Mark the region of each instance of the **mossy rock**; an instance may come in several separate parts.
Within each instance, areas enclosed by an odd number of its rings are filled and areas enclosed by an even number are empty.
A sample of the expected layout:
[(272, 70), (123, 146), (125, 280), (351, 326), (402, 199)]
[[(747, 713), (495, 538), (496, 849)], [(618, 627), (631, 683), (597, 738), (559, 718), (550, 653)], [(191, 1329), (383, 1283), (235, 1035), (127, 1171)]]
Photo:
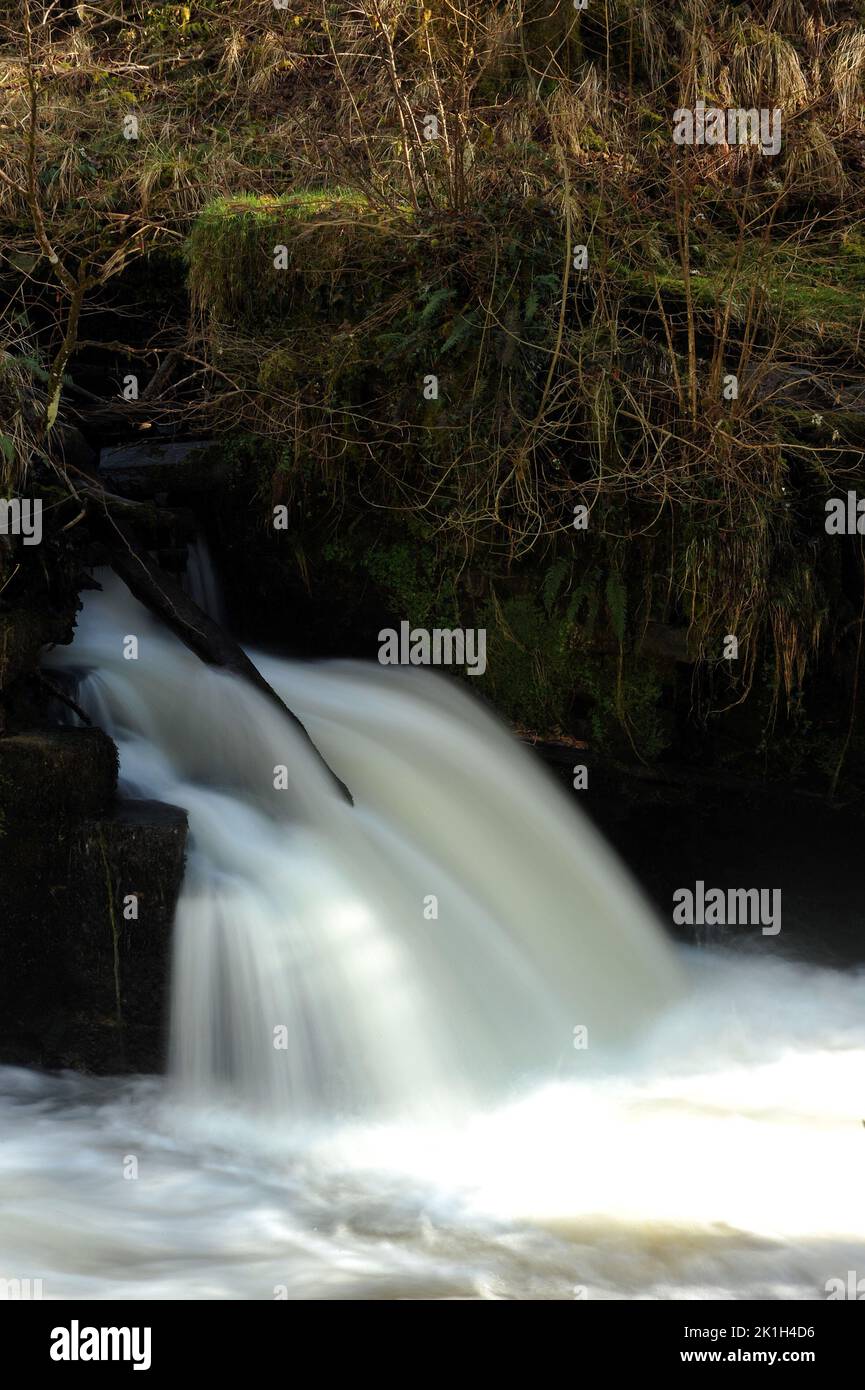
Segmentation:
[(187, 245), (190, 292), (194, 309), (203, 316), (246, 325), (257, 330), (278, 330), (290, 314), (293, 321), (311, 316), (344, 318), (381, 296), (383, 283), (403, 273), (411, 231), (408, 212), (394, 214), (372, 207), (364, 195), (351, 189), (297, 191), (283, 197), (244, 196), (218, 199), (207, 206), (198, 216)]
[(161, 1070), (165, 1063), (172, 926), (183, 873), (187, 831), (186, 812), (176, 807), (130, 800), (97, 817), (17, 825), (0, 850), (0, 897), (5, 907), (0, 919), (0, 1063), (70, 1068), (101, 1073)]
[(713, 232), (691, 246), (691, 274), (686, 288), (682, 265), (670, 256), (634, 254), (627, 262), (611, 257), (606, 266), (622, 288), (639, 303), (653, 302), (659, 293), (667, 310), (681, 310), (689, 297), (697, 315), (729, 312), (731, 324), (740, 327), (753, 320), (766, 330), (779, 329), (787, 335), (786, 345), (825, 351), (848, 346), (861, 330), (865, 284), (865, 253), (861, 239), (850, 233), (842, 240), (815, 239), (807, 256), (783, 243), (757, 243), (743, 254), (735, 239)]
[(0, 614), (0, 691), (8, 690), (20, 677), (33, 671), (38, 665), (41, 652), (46, 643), (55, 639), (56, 621), (47, 613), (27, 606)]
[(0, 737), (0, 821), (8, 830), (21, 824), (101, 813), (110, 807), (116, 795), (118, 760), (116, 747), (110, 738), (98, 728), (59, 728)]

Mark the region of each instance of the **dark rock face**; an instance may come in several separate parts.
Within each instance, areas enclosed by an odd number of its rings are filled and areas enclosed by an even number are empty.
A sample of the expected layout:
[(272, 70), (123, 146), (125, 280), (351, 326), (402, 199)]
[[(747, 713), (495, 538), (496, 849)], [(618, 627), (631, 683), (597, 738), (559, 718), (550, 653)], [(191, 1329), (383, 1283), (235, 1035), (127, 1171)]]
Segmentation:
[(98, 728), (74, 728), (68, 727), (23, 732), (0, 739), (0, 820), (10, 832), (21, 822), (35, 822), (104, 812), (112, 805), (116, 796), (118, 762), (116, 749), (111, 739)]
[(102, 449), (98, 460), (104, 486), (129, 498), (153, 497), (160, 493), (180, 493), (193, 495), (207, 491), (213, 484), (212, 467), (204, 456), (210, 445), (209, 441), (175, 441), (155, 439)]
[[(577, 805), (587, 813), (637, 879), (671, 934), (685, 944), (724, 945), (837, 969), (865, 965), (865, 931), (862, 926), (860, 861), (862, 836), (861, 810), (855, 806), (844, 808), (817, 796), (720, 773), (703, 774), (687, 768), (624, 769), (605, 762), (588, 750), (547, 743), (534, 748)], [(693, 888), (698, 879), (708, 886), (778, 888), (783, 897), (783, 927), (777, 937), (763, 938), (749, 926), (690, 927), (673, 925), (673, 893), (680, 888)], [(587, 788), (575, 791), (572, 776), (575, 763), (588, 767)]]
[[(17, 724), (17, 707), (20, 703), (21, 688), (38, 668), (42, 651), (48, 645), (68, 643), (71, 639), (75, 612), (78, 606), (77, 595), (57, 602), (47, 595), (29, 595), (13, 608), (4, 609), (0, 599), (0, 734)], [(2, 566), (0, 566), (0, 583), (2, 583)]]
[(105, 1072), (160, 1070), (164, 1062), (172, 925), (184, 868), (187, 822), (184, 810), (143, 801), (116, 802), (116, 751), (111, 740), (97, 729), (57, 729), (0, 740), (0, 802), (5, 812), (0, 851), (0, 1062)]

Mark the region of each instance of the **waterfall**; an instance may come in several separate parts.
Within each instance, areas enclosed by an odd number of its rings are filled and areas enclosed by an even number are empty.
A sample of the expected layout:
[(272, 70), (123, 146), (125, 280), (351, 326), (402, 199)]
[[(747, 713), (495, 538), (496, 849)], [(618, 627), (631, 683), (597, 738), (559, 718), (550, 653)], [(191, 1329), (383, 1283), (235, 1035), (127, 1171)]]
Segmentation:
[(184, 589), (205, 613), (216, 621), (224, 624), (226, 617), (220, 588), (209, 547), (203, 536), (198, 535), (189, 543), (187, 555), (187, 566), (181, 581)]
[[(256, 659), (356, 797), (351, 809), (277, 706), (233, 677), (205, 668), (106, 575), (104, 593), (89, 595), (73, 647), (53, 652), (52, 665), (88, 671), (79, 699), (119, 743), (124, 791), (186, 806), (192, 839), (176, 927), (171, 1078), (93, 1078), (0, 1068), (0, 1271), (44, 1281), (46, 1298), (459, 1298), (818, 1299), (860, 1266), (865, 1230), (861, 1192), (865, 976), (793, 963), (761, 945), (748, 952), (670, 949), (623, 870), (568, 798), (471, 696), (428, 672)], [(588, 1028), (588, 1050), (572, 1047), (574, 1027)], [(123, 658), (125, 637), (138, 637), (138, 660)], [(139, 1181), (124, 1181), (127, 1156), (139, 1163)], [(287, 767), (287, 790), (273, 786), (278, 765)]]
[[(254, 655), (264, 675), (304, 723), (328, 762), (353, 791), (354, 808), (336, 798), (322, 767), (275, 705), (237, 678), (205, 667), (106, 574), (103, 593), (88, 596), (74, 645), (52, 655), (52, 662), (90, 670), (78, 692), (83, 708), (118, 741), (126, 793), (174, 802), (189, 813), (191, 851), (174, 934), (172, 1063), (181, 1088), (204, 1097), (230, 1095), (277, 1113), (299, 1117), (401, 1114), (515, 1093), (535, 1079), (565, 1079), (608, 1057), (680, 993), (680, 972), (673, 953), (624, 870), (574, 803), (475, 699), (438, 674), (353, 662), (308, 665)], [(138, 637), (137, 660), (124, 655), (128, 635)], [(575, 1029), (585, 1029), (586, 1049), (575, 1048)]]

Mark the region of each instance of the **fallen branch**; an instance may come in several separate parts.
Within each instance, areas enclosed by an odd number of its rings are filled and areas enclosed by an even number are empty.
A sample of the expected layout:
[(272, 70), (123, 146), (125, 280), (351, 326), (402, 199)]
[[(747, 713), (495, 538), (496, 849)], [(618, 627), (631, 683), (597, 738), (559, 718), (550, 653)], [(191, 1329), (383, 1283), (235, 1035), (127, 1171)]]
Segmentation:
[(92, 721), (82, 708), (73, 698), (62, 691), (52, 682), (47, 679), (42, 672), (37, 672), (36, 677), (39, 684), (54, 698), (68, 707), (89, 727), (93, 727)]
[[(122, 517), (125, 513), (131, 521), (154, 525), (175, 526), (184, 523), (184, 517), (191, 517), (192, 513), (183, 509), (161, 507), (150, 499), (138, 500), (123, 497), (107, 490), (100, 484), (78, 483), (78, 496), (88, 501), (88, 515), (93, 516), (92, 504), (97, 503), (101, 512), (117, 513)], [(191, 521), (186, 528), (191, 529)]]
[(155, 614), (205, 663), (231, 672), (246, 680), (279, 707), (314, 752), (343, 798), (353, 806), (353, 799), (348, 789), (327, 764), (302, 723), (267, 682), (237, 642), (215, 621), (202, 611), (178, 584), (170, 578), (138, 543), (128, 529), (91, 502), (92, 514), (109, 552), (111, 566), (136, 598)]

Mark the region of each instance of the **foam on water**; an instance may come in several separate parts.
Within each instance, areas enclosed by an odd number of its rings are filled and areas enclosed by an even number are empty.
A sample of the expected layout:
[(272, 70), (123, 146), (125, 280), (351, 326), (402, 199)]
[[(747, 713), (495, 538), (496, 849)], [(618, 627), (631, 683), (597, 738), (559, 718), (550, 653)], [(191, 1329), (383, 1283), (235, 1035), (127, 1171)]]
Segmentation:
[[(294, 1124), (216, 1101), (191, 1103), (162, 1080), (101, 1081), (0, 1069), (0, 1271), (8, 1277), (42, 1278), (46, 1297), (195, 1298), (354, 1297), (822, 1299), (828, 1280), (862, 1268), (865, 1216), (861, 1196), (864, 979), (858, 976), (695, 950), (683, 958), (695, 990), (621, 1058), (619, 1073), (531, 1087), (522, 1097), (448, 1118)], [(139, 1161), (136, 1181), (123, 1180), (123, 1161), (131, 1154)]]

